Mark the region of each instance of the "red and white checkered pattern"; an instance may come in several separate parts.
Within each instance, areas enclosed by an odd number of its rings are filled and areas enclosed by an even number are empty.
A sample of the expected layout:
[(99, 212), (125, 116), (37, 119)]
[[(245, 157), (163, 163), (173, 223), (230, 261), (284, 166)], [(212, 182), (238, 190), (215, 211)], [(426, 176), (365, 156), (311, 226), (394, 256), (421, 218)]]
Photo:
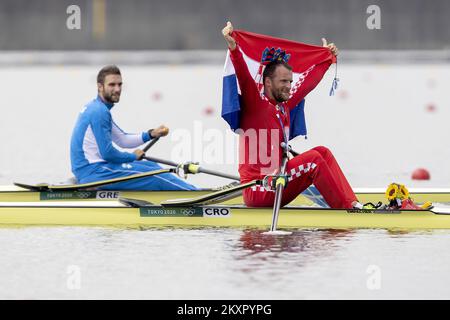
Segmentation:
[(292, 168), (290, 172), (289, 171), (290, 176), (287, 181), (291, 181), (310, 171), (314, 170), (317, 166), (315, 163), (306, 163), (308, 164), (304, 164), (297, 166), (299, 167)]
[(298, 80), (291, 89), (289, 98), (291, 98), (299, 88), (300, 88), (308, 74), (314, 69), (315, 65), (312, 65), (311, 67), (304, 72), (299, 75), (299, 79)]

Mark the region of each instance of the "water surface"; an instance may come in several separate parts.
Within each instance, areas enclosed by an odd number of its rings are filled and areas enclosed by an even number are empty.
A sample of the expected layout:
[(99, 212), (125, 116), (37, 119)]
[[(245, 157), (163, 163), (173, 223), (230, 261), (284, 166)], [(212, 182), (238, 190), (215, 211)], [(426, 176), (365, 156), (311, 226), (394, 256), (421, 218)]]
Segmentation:
[(398, 299), (450, 299), (450, 277), (449, 273), (450, 257), (445, 250), (450, 242), (450, 231), (414, 232), (391, 232), (384, 230), (298, 230), (287, 236), (267, 236), (260, 230), (214, 229), (189, 230), (179, 229), (122, 230), (95, 228), (65, 228), (0, 229), (0, 240), (2, 251), (0, 258), (0, 298), (5, 299)]

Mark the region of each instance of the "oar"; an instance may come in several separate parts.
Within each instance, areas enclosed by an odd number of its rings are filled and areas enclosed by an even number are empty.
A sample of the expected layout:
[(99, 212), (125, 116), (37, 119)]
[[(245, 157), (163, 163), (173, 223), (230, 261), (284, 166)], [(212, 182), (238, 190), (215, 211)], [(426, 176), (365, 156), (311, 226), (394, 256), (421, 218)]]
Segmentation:
[(159, 203), (163, 206), (198, 206), (209, 205), (223, 202), (227, 200), (233, 199), (237, 197), (242, 195), (242, 191), (247, 188), (257, 185), (263, 185), (263, 182), (260, 180), (255, 180), (242, 184), (237, 185), (226, 189), (220, 190), (200, 196), (194, 198), (180, 199), (170, 199)]
[(169, 169), (161, 169), (145, 172), (140, 173), (127, 176), (123, 176), (111, 179), (97, 181), (79, 184), (69, 185), (52, 185), (46, 184), (30, 185), (14, 182), (15, 185), (28, 189), (35, 191), (77, 191), (111, 184), (121, 182), (129, 181), (141, 178), (153, 176), (165, 173), (171, 173), (175, 172), (175, 169), (171, 168)]
[(278, 220), (278, 218), (281, 206), (281, 202), (284, 189), (286, 183), (286, 179), (285, 172), (287, 164), (288, 158), (288, 153), (290, 146), (283, 142), (282, 141), (281, 146), (283, 148), (283, 152), (282, 163), (280, 169), (280, 175), (276, 179), (276, 187), (274, 204), (273, 209), (272, 221), (270, 231), (264, 234), (276, 234), (280, 235), (283, 234), (287, 235), (292, 233), (291, 232), (281, 231), (276, 231)]
[(236, 176), (223, 173), (207, 169), (200, 167), (200, 165), (192, 163), (186, 163), (178, 164), (172, 161), (157, 158), (153, 157), (144, 156), (143, 159), (172, 166), (179, 168), (182, 167), (185, 172), (193, 174), (199, 173), (203, 173), (220, 177), (227, 178), (233, 180), (240, 181), (240, 180), (239, 176)]
[(153, 138), (143, 149), (142, 151), (145, 153), (161, 138), (159, 137), (155, 138)]

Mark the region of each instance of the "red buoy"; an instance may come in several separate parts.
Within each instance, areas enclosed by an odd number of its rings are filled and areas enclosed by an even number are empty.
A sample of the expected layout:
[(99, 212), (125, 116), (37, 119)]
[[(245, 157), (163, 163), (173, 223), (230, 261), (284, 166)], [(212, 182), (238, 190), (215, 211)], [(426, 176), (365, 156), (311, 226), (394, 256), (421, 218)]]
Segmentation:
[(162, 93), (158, 91), (156, 91), (151, 95), (151, 99), (155, 101), (158, 101), (162, 99)]
[(205, 115), (210, 116), (214, 114), (214, 108), (210, 106), (206, 106), (208, 107), (205, 107), (203, 111)]
[(415, 170), (414, 170), (412, 174), (412, 179), (415, 180), (430, 180), (430, 175), (429, 171), (423, 168), (419, 168)]
[(427, 112), (435, 112), (436, 110), (436, 106), (433, 104), (431, 103), (427, 105), (426, 108)]

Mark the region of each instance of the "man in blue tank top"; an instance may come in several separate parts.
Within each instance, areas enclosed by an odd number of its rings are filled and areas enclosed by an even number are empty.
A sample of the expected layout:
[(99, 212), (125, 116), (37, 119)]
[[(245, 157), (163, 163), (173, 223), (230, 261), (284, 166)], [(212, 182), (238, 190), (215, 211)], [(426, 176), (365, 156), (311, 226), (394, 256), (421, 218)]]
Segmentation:
[[(119, 68), (113, 65), (102, 68), (98, 74), (97, 78), (98, 96), (84, 107), (80, 113), (73, 131), (71, 141), (71, 166), (78, 183), (85, 183), (116, 178), (161, 169), (157, 163), (149, 161), (138, 161), (145, 155), (142, 150), (136, 148), (132, 153), (120, 151), (114, 147), (113, 143), (122, 148), (135, 148), (154, 138), (166, 136), (170, 130), (163, 125), (139, 134), (128, 134), (119, 128), (112, 118), (110, 110), (120, 99), (122, 84), (122, 78)], [(102, 189), (119, 190), (197, 190), (195, 186), (189, 184), (170, 173), (157, 175), (113, 184), (102, 187)]]

